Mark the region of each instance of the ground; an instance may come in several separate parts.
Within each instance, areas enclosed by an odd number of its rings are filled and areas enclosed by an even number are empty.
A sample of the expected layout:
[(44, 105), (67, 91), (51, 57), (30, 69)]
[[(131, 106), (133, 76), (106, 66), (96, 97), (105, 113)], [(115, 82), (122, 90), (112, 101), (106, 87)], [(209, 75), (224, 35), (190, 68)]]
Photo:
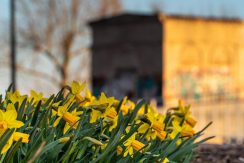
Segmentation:
[(202, 144), (198, 150), (198, 154), (193, 162), (194, 163), (244, 163), (244, 144), (242, 145), (220, 145), (206, 144)]

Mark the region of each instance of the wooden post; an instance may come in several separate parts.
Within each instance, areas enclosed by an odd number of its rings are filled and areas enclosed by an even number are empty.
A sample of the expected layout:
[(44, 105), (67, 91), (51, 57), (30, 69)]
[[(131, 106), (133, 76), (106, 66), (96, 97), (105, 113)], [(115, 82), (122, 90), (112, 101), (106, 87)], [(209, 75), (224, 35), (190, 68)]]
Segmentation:
[(16, 27), (15, 20), (15, 0), (11, 0), (10, 3), (10, 49), (11, 71), (11, 81), (13, 90), (15, 91), (16, 87), (16, 36), (15, 25)]

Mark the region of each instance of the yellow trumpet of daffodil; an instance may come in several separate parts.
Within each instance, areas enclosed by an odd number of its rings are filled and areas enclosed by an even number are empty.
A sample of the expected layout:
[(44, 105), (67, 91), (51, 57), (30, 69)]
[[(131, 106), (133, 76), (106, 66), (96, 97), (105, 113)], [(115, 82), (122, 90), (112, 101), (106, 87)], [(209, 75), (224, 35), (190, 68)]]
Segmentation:
[(18, 141), (18, 140), (22, 139), (22, 143), (28, 143), (29, 141), (29, 134), (27, 134), (20, 132), (14, 132), (13, 135), (13, 139), (14, 141)]
[(133, 155), (133, 150), (138, 151), (139, 151), (146, 145), (141, 142), (137, 140), (136, 139), (136, 133), (134, 133), (130, 138), (125, 141), (124, 145), (126, 148), (123, 156), (126, 157), (129, 153), (129, 155)]
[(117, 155), (121, 155), (123, 151), (123, 148), (119, 146), (117, 148)]
[(77, 123), (80, 118), (78, 117), (83, 113), (80, 111), (77, 112), (76, 109), (71, 112), (68, 112), (69, 107), (74, 100), (74, 97), (70, 98), (63, 106), (60, 106), (59, 105), (57, 115), (59, 117), (55, 120), (54, 125), (55, 128), (59, 123), (62, 118), (66, 121), (66, 123), (64, 128), (64, 132), (65, 134), (70, 127), (77, 128), (78, 124), (79, 123)]
[(76, 109), (74, 110), (70, 113), (68, 112), (64, 113), (63, 119), (67, 122), (66, 123), (64, 129), (64, 133), (66, 133), (69, 129), (71, 127), (75, 129), (78, 127), (78, 123), (76, 122), (78, 122), (80, 118), (79, 115), (80, 115), (84, 112), (80, 111), (77, 111)]

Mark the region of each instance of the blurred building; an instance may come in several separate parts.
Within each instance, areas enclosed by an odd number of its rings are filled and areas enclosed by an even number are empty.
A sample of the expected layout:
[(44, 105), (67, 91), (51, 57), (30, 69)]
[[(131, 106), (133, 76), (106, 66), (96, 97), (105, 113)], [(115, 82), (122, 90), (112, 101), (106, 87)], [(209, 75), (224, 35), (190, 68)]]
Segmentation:
[(143, 15), (126, 14), (95, 21), (90, 23), (93, 34), (92, 57), (92, 73), (93, 87), (95, 92), (102, 90), (106, 91), (111, 95), (117, 96), (118, 98), (127, 95), (137, 98), (141, 97), (163, 99), (167, 105), (175, 104), (179, 98), (183, 99), (192, 103), (235, 100), (242, 98), (241, 92), (243, 92), (244, 86), (244, 75), (241, 74), (244, 67), (244, 25), (242, 21), (237, 19), (228, 19), (175, 16), (159, 15), (161, 16), (153, 15), (149, 16)]

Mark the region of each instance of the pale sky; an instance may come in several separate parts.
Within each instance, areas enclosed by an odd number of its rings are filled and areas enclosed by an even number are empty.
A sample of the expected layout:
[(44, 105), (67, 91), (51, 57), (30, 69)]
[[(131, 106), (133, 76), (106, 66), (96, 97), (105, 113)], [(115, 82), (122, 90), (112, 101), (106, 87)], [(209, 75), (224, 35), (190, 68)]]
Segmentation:
[[(152, 9), (152, 6), (156, 6), (162, 10), (163, 11), (169, 14), (186, 15), (200, 16), (223, 17), (227, 17), (244, 18), (244, 9), (243, 11), (244, 4), (244, 0), (122, 0), (123, 4), (124, 4), (125, 10), (132, 12), (143, 12), (150, 13)], [(9, 12), (9, 4), (10, 0), (0, 0), (0, 22), (1, 20), (5, 20), (8, 18)]]
[(8, 11), (9, 4), (8, 4), (10, 0), (0, 0), (0, 20), (3, 20), (8, 18), (9, 14), (8, 12), (9, 10)]

